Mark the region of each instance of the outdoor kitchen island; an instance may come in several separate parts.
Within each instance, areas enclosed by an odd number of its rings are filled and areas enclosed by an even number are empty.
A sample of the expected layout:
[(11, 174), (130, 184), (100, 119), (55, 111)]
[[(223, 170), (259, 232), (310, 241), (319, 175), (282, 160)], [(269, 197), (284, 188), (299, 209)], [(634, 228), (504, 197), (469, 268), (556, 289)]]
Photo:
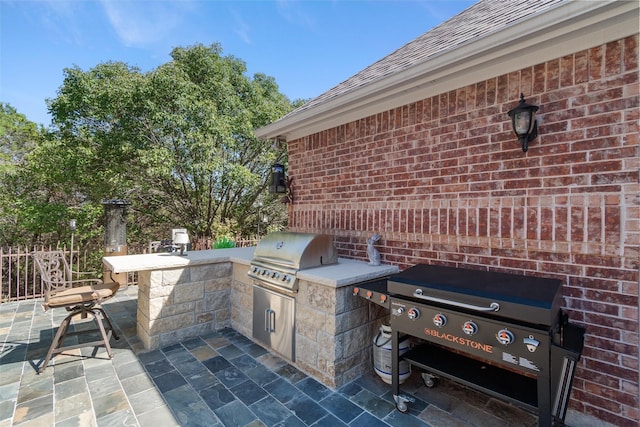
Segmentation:
[[(188, 338), (202, 336), (229, 326), (252, 340), (253, 302), (253, 281), (248, 275), (254, 248), (234, 248), (189, 252), (187, 257), (167, 253), (103, 257), (105, 269), (114, 273), (138, 272), (137, 336), (140, 340), (138, 350), (143, 352), (174, 344)], [(337, 388), (372, 368), (371, 355), (371, 341), (381, 323), (388, 320), (388, 311), (361, 298), (352, 298), (352, 285), (375, 280), (385, 280), (390, 275), (398, 271), (397, 267), (388, 265), (372, 266), (363, 261), (340, 258), (336, 264), (307, 269), (298, 273), (299, 289), (295, 296), (295, 360), (290, 362), (300, 369), (331, 388)]]

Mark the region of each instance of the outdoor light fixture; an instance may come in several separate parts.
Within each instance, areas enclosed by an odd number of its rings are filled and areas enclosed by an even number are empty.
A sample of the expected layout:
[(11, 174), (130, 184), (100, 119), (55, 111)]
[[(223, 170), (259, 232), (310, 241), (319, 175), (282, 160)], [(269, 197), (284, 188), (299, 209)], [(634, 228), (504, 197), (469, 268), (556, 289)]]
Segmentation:
[(529, 104), (525, 102), (524, 94), (521, 93), (519, 105), (507, 113), (511, 117), (513, 130), (518, 137), (519, 143), (521, 144), (523, 152), (528, 152), (528, 143), (537, 137), (537, 121), (535, 118), (536, 111), (540, 108), (538, 106)]
[(286, 179), (284, 167), (282, 164), (274, 164), (271, 168), (271, 183), (269, 187), (269, 192), (279, 194), (286, 194)]
[(175, 245), (180, 247), (180, 251), (179, 255), (182, 256), (187, 256), (186, 245), (190, 242), (189, 239), (188, 234), (185, 232), (176, 232), (174, 236), (173, 243)]
[(274, 164), (271, 168), (271, 182), (269, 186), (269, 192), (275, 194), (284, 194), (287, 196), (282, 199), (283, 203), (293, 202), (293, 195), (290, 180), (286, 176), (284, 166), (281, 164)]

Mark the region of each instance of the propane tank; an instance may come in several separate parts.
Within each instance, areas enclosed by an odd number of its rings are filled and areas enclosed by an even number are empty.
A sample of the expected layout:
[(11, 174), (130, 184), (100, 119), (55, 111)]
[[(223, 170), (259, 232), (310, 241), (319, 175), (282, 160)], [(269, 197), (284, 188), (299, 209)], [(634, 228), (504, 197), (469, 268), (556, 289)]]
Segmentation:
[[(391, 326), (383, 324), (373, 341), (373, 351), (374, 367), (375, 371), (385, 383), (392, 384), (392, 343)], [(399, 383), (401, 384), (411, 375), (411, 369), (408, 362), (401, 360), (399, 363)], [(400, 338), (399, 347), (399, 355), (403, 354), (409, 350), (410, 338), (407, 336)]]

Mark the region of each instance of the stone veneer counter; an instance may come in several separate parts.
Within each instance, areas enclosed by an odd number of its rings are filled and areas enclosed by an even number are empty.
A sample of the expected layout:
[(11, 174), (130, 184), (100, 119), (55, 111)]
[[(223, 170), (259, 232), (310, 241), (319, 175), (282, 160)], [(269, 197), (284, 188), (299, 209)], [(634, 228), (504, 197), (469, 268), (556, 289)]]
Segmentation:
[(197, 251), (190, 251), (185, 257), (174, 253), (162, 253), (103, 257), (105, 268), (115, 273), (138, 272), (137, 336), (141, 342), (143, 350), (152, 350), (230, 326), (231, 308), (229, 304), (233, 277), (234, 265), (248, 265), (253, 255), (254, 247)]
[[(201, 251), (190, 251), (187, 256), (166, 253), (104, 257), (105, 268), (115, 273), (138, 272), (138, 286), (137, 334), (145, 350), (152, 350), (230, 326), (248, 337), (252, 337), (254, 281), (247, 275), (254, 248), (232, 248)], [(329, 387), (336, 388), (359, 376), (372, 366), (372, 339), (381, 323), (388, 320), (388, 311), (361, 298), (353, 297), (351, 285), (388, 277), (398, 271), (398, 267), (388, 265), (372, 266), (363, 261), (339, 258), (338, 263), (304, 270), (298, 272), (299, 290), (295, 297), (295, 365)]]

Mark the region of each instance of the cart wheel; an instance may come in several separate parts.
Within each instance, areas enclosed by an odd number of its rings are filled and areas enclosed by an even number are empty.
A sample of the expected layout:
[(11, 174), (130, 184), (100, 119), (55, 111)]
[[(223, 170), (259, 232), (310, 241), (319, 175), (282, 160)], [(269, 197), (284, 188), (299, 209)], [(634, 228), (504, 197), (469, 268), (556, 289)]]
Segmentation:
[(424, 382), (425, 386), (429, 388), (433, 388), (435, 385), (435, 375), (427, 373), (424, 373), (421, 375)]
[(396, 407), (398, 411), (402, 413), (406, 413), (408, 411), (408, 407), (407, 403), (403, 400), (402, 400), (396, 404)]

